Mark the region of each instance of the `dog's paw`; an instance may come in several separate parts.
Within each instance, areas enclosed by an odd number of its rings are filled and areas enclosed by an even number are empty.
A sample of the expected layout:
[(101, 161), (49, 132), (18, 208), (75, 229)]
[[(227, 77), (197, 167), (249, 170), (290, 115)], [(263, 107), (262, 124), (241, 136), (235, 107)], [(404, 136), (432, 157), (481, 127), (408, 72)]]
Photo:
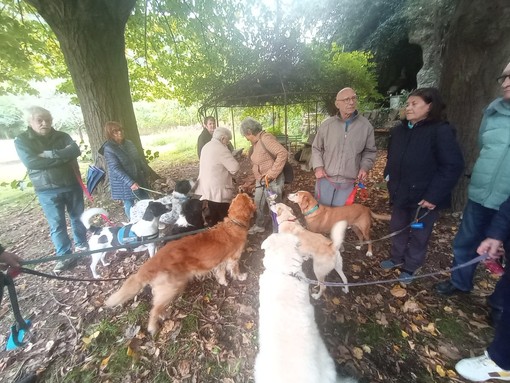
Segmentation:
[(157, 320), (150, 320), (148, 326), (148, 331), (153, 338), (156, 336), (159, 330), (159, 324)]
[(346, 286), (342, 288), (343, 292), (347, 294), (349, 292), (349, 288)]
[(358, 245), (354, 247), (358, 250), (362, 249), (361, 248), (361, 247), (362, 246)]
[(238, 275), (237, 278), (240, 281), (245, 281), (247, 278), (247, 273), (242, 273)]
[(311, 294), (312, 298), (316, 300), (318, 300), (321, 296), (322, 295), (321, 292), (317, 292), (319, 293), (315, 293)]
[(373, 253), (369, 251), (367, 251), (366, 254), (367, 257), (372, 257), (373, 255)]

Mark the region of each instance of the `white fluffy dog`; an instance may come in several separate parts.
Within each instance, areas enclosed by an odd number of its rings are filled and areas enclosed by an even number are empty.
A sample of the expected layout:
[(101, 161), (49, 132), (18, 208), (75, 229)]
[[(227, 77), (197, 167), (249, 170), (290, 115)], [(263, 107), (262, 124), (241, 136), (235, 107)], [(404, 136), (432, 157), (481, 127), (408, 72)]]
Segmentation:
[(266, 253), (263, 261), (265, 270), (260, 277), (259, 307), (259, 351), (255, 364), (255, 383), (354, 383), (353, 378), (342, 378), (337, 375), (334, 362), (327, 350), (314, 319), (314, 309), (310, 302), (308, 284), (292, 275), (304, 276), (302, 269), (304, 257), (297, 250), (298, 238), (291, 234), (272, 234), (261, 244)]

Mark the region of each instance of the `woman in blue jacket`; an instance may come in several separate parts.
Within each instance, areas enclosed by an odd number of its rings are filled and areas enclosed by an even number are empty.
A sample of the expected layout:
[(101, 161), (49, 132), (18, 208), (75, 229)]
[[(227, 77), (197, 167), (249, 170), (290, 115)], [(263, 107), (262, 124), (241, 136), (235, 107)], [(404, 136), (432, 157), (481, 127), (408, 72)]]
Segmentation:
[[(399, 266), (401, 273), (399, 279), (404, 283), (409, 283), (413, 275), (425, 262), (428, 243), (434, 224), (439, 215), (438, 210), (450, 206), (451, 192), (464, 169), (464, 161), (452, 127), (443, 118), (444, 105), (437, 89), (433, 88), (423, 88), (413, 91), (409, 96), (405, 107), (406, 118), (397, 126), (391, 132), (386, 165), (384, 174), (388, 182), (388, 188), (392, 212), (390, 227), (391, 233), (406, 228), (392, 238), (391, 258), (382, 262), (381, 267), (387, 270)], [(417, 211), (424, 228), (413, 228), (408, 226), (415, 218)]]
[(134, 205), (136, 200), (146, 199), (150, 198), (145, 190), (140, 189), (140, 187), (147, 187), (146, 178), (148, 174), (148, 167), (139, 154), (134, 144), (129, 140), (125, 139), (123, 129), (120, 123), (116, 122), (107, 122), (105, 125), (105, 132), (108, 139), (98, 151), (104, 155), (107, 164), (112, 198), (113, 200), (123, 200), (125, 213), (128, 219), (130, 219), (130, 208)]

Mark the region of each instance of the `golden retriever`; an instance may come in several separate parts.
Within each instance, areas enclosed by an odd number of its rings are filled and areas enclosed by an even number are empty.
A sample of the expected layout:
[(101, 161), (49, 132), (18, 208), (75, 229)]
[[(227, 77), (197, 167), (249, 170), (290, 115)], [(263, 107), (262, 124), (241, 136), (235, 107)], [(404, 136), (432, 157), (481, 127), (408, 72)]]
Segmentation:
[[(353, 230), (361, 241), (370, 241), (370, 230), (372, 223), (372, 218), (383, 220), (390, 220), (391, 216), (377, 214), (371, 211), (368, 207), (358, 204), (353, 204), (348, 206), (336, 207), (321, 206), (309, 191), (299, 191), (288, 196), (290, 201), (297, 203), (304, 216), (308, 230), (319, 233), (329, 233), (335, 223), (342, 220), (346, 220), (348, 224)], [(367, 256), (373, 256), (372, 244), (368, 242), (368, 247)]]
[(232, 277), (241, 281), (246, 279), (246, 273), (240, 274), (238, 262), (247, 240), (247, 233), (251, 219), (256, 209), (254, 202), (247, 194), (238, 194), (232, 202), (228, 212), (228, 217), (210, 229), (197, 234), (181, 238), (166, 244), (133, 275), (129, 277), (120, 289), (108, 298), (105, 304), (110, 307), (118, 305), (133, 297), (147, 284), (151, 285), (153, 296), (153, 306), (149, 316), (148, 331), (154, 336), (159, 328), (158, 322), (167, 307), (172, 301), (185, 287), (189, 280), (212, 272), (221, 285), (227, 285), (225, 274), (228, 269)]
[[(318, 293), (311, 295), (315, 299), (319, 299), (326, 288), (322, 283), (330, 272), (335, 269), (345, 284), (347, 284), (347, 279), (343, 271), (343, 262), (340, 252), (340, 248), (343, 241), (347, 225), (347, 221), (340, 221), (334, 224), (331, 230), (331, 240), (318, 233), (311, 232), (301, 226), (290, 207), (282, 203), (278, 203), (270, 208), (276, 214), (279, 233), (287, 233), (295, 235), (299, 240), (297, 247), (298, 251), (307, 257), (312, 257), (313, 263), (313, 269), (318, 281), (321, 282)], [(348, 293), (348, 286), (343, 286), (343, 292)]]

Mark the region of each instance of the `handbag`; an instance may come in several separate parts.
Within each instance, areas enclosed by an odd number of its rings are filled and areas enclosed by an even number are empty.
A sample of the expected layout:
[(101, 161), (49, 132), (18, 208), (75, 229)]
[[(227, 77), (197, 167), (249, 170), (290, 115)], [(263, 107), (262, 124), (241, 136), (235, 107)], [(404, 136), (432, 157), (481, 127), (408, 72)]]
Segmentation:
[[(285, 184), (289, 184), (293, 182), (294, 178), (294, 173), (292, 165), (287, 160), (282, 171), (282, 172), (284, 176), (284, 182)], [(263, 142), (261, 137), (259, 141), (261, 144), (264, 150), (272, 157), (273, 161), (277, 158), (273, 155), (266, 147)]]

